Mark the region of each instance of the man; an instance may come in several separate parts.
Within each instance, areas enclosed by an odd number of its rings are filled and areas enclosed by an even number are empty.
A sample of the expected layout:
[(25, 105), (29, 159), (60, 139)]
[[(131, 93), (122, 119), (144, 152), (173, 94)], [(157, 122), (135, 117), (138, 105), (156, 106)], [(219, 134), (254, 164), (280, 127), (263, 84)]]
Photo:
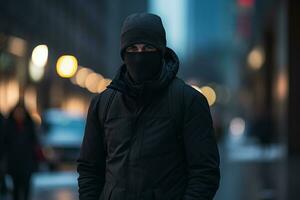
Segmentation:
[(166, 40), (165, 31), (160, 18), (156, 15), (145, 13), (138, 13), (128, 16), (123, 25), (121, 35), (121, 56), (124, 62), (115, 78), (105, 91), (93, 98), (88, 113), (85, 133), (78, 162), (79, 179), (78, 179), (80, 200), (146, 200), (150, 199), (173, 200), (183, 199), (188, 200), (213, 199), (219, 184), (219, 156), (216, 143), (214, 139), (212, 121), (208, 105), (204, 96), (176, 77), (179, 65), (178, 57), (170, 48), (166, 47)]

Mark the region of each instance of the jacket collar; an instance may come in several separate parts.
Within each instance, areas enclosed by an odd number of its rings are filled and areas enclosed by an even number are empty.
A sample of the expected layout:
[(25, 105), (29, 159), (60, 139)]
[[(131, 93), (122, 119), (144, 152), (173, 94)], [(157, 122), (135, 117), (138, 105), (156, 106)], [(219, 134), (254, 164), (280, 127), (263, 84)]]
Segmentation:
[(120, 67), (115, 77), (111, 83), (108, 87), (109, 88), (116, 90), (124, 94), (134, 98), (141, 97), (148, 98), (148, 96), (154, 93), (162, 90), (168, 86), (171, 81), (175, 78), (178, 71), (179, 65), (179, 61), (177, 56), (173, 50), (167, 47), (164, 57), (164, 61), (161, 73), (159, 78), (155, 80), (146, 82), (142, 84), (134, 84), (130, 79), (127, 74), (126, 65), (124, 64)]

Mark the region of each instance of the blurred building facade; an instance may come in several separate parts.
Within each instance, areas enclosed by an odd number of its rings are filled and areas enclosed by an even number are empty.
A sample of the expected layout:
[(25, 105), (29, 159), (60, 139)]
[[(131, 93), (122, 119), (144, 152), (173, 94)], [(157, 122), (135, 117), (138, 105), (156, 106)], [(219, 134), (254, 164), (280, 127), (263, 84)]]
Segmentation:
[[(120, 65), (119, 46), (119, 36), (122, 20), (129, 14), (135, 11), (146, 11), (146, 1), (134, 1), (129, 4), (125, 4), (120, 1), (110, 1), (106, 0), (85, 2), (80, 0), (76, 1), (49, 1), (43, 2), (34, 0), (26, 2), (17, 0), (11, 1), (2, 1), (0, 4), (1, 41), (1, 79), (3, 87), (2, 100), (2, 112), (6, 113), (11, 106), (5, 106), (15, 103), (19, 97), (25, 96), (27, 87), (39, 94), (34, 101), (38, 101), (39, 109), (44, 109), (50, 107), (58, 107), (63, 105), (66, 98), (69, 96), (71, 100), (80, 98), (86, 108), (91, 92), (85, 88), (83, 89), (58, 76), (55, 69), (57, 59), (62, 55), (72, 55), (76, 57), (81, 67), (86, 67), (90, 69), (104, 77), (111, 78), (114, 74)], [(45, 68), (43, 78), (38, 82), (31, 80), (28, 68), (32, 51), (36, 46), (42, 44), (46, 44), (49, 50), (49, 54)], [(7, 87), (14, 87), (8, 91)], [(4, 94), (7, 98), (3, 98)]]

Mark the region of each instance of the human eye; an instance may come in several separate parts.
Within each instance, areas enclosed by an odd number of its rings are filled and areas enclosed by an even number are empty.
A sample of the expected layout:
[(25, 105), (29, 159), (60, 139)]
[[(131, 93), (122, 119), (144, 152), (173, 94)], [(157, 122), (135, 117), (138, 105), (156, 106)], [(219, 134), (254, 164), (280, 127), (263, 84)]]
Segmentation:
[(150, 45), (145, 45), (144, 49), (146, 50), (144, 51), (156, 51), (157, 50), (154, 46)]
[(126, 52), (134, 52), (138, 51), (138, 48), (135, 46), (130, 46), (126, 48)]

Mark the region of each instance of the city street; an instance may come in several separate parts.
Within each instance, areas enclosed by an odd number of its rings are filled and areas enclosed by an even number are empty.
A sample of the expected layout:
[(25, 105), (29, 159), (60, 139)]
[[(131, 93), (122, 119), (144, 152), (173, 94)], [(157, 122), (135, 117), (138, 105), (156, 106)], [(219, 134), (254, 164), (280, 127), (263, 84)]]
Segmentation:
[[(214, 200), (222, 200), (226, 199), (237, 200), (272, 200), (283, 199), (287, 192), (286, 183), (287, 179), (285, 159), (285, 151), (283, 146), (277, 145), (272, 145), (267, 151), (249, 140), (232, 138), (227, 138), (226, 142), (219, 145), (221, 156), (221, 179), (220, 188)], [(33, 180), (33, 200), (74, 200), (78, 199), (77, 184), (77, 172), (41, 172), (35, 174)]]

